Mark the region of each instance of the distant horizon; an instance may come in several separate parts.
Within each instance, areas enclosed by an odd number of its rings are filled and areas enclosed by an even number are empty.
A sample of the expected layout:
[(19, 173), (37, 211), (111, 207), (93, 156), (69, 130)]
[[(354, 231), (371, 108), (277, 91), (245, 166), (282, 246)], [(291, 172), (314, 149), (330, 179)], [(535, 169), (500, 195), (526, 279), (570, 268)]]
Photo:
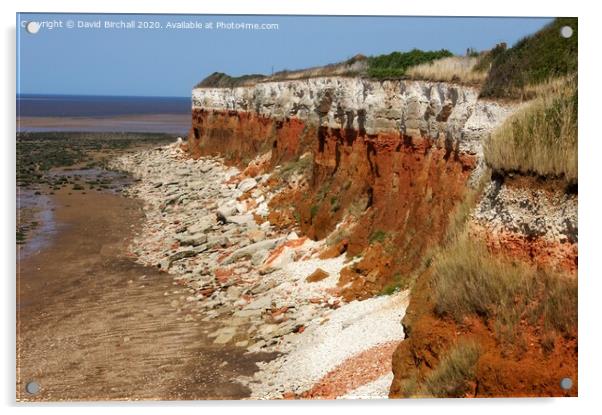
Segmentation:
[(187, 99), (191, 99), (191, 96), (158, 95), (126, 95), (104, 94), (81, 94), (49, 93), (40, 93), (36, 92), (18, 93), (17, 91), (16, 95), (17, 97), (32, 96), (43, 96), (50, 97), (54, 96), (59, 97), (100, 97), (123, 98), (170, 98)]
[[(17, 13), (17, 90), (20, 95), (120, 96), (149, 97), (188, 97), (195, 84), (214, 72), (223, 72), (234, 77), (246, 74), (269, 74), (280, 71), (314, 67), (343, 61), (359, 53), (370, 56), (414, 49), (429, 50), (447, 49), (457, 55), (464, 55), (467, 49), (487, 50), (502, 42), (511, 46), (524, 37), (534, 33), (553, 19), (548, 17), (448, 17), (248, 15), (92, 14)], [(39, 23), (39, 29), (33, 35), (26, 30), (27, 22)], [(131, 22), (157, 27), (124, 27)], [(218, 28), (218, 24), (234, 24), (234, 28)], [(202, 24), (216, 26), (201, 28)]]

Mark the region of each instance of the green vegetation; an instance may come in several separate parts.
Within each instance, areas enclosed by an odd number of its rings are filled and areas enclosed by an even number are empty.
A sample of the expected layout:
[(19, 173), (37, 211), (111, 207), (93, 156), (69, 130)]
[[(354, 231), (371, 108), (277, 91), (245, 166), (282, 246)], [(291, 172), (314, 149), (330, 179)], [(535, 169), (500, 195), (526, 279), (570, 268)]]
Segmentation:
[[(529, 85), (542, 83), (549, 79), (577, 73), (577, 18), (558, 18), (536, 33), (521, 40), (509, 50), (503, 42), (487, 52), (479, 52), (472, 48), (467, 49), (467, 56), (454, 56), (449, 50), (427, 51), (416, 49), (406, 52), (396, 52), (368, 57), (357, 55), (345, 61), (317, 67), (298, 70), (284, 70), (274, 73), (270, 76), (255, 74), (233, 77), (224, 73), (214, 72), (194, 87), (220, 87), (227, 88), (252, 85), (260, 82), (304, 79), (320, 76), (367, 76), (372, 78), (381, 79), (409, 77), (415, 79), (479, 84), (483, 83), (480, 96), (496, 98), (530, 98), (527, 94)], [(560, 36), (560, 29), (568, 24), (573, 30), (573, 35), (568, 39)]]
[[(551, 78), (556, 78), (576, 73), (577, 69), (578, 29), (578, 23), (577, 18), (558, 18), (536, 33), (523, 39), (511, 48), (500, 52), (492, 59), (490, 72), (481, 91), (481, 96), (485, 97), (506, 98), (521, 98), (525, 97), (526, 88), (530, 85), (542, 83)], [(560, 31), (563, 26), (570, 26), (573, 30), (573, 35), (568, 39), (561, 36)]]
[(442, 358), (434, 369), (428, 373), (426, 377), (419, 382), (416, 372), (409, 376), (400, 386), (401, 395), (407, 397), (439, 397), (443, 398), (456, 397), (464, 397), (470, 390), (470, 382), (474, 382), (476, 375), (476, 365), (482, 352), (480, 345), (473, 340), (460, 340), (453, 345)]
[(408, 52), (393, 52), (389, 54), (373, 56), (368, 58), (368, 64), (367, 75), (371, 77), (380, 79), (393, 78), (398, 78), (404, 76), (408, 68), (418, 65), (434, 61), (442, 58), (454, 56), (449, 50), (443, 49), (436, 51), (425, 51), (414, 49)]
[(380, 295), (391, 295), (398, 291), (402, 288), (402, 281), (401, 274), (398, 272), (394, 274), (393, 278), (393, 282), (387, 285), (381, 290)]
[(240, 86), (251, 85), (266, 78), (265, 75), (257, 74), (245, 75), (237, 77), (232, 77), (224, 73), (218, 72), (214, 72), (197, 84), (196, 83), (195, 88), (209, 88), (213, 87), (218, 88), (230, 88)]
[(469, 382), (474, 381), (476, 373), (476, 364), (481, 354), (481, 348), (476, 342), (469, 340), (458, 341), (447, 353), (436, 368), (429, 373), (424, 383), (424, 395), (436, 397), (463, 397), (468, 392), (470, 387)]
[(464, 234), (450, 244), (435, 259), (433, 265), (433, 285), (436, 314), (450, 316), (460, 323), (468, 316), (473, 315), (492, 321), (499, 339), (513, 341), (518, 322), (524, 320), (534, 325), (543, 323), (544, 328), (568, 335), (577, 325), (577, 287), (576, 280), (560, 276), (550, 271), (538, 270), (526, 264), (491, 254), (483, 244)]
[(490, 69), (493, 62), (499, 55), (506, 51), (507, 47), (506, 43), (500, 43), (490, 50), (481, 54), (479, 57), (479, 62), (475, 65), (474, 70), (479, 72), (483, 72), (487, 73)]
[(24, 244), (26, 240), (27, 234), (26, 235), (26, 230), (21, 228), (22, 229), (17, 229), (16, 234), (16, 244)]
[[(249, 86), (261, 82), (295, 80), (323, 76), (366, 76), (379, 79), (396, 78), (404, 77), (406, 70), (410, 67), (435, 61), (439, 59), (454, 56), (449, 50), (444, 49), (436, 51), (425, 51), (414, 49), (408, 52), (393, 52), (388, 54), (366, 57), (360, 54), (342, 62), (298, 70), (283, 70), (276, 72), (269, 76), (261, 74), (255, 74), (233, 77), (221, 72), (214, 72), (197, 84), (194, 88), (230, 88), (242, 86)], [(476, 59), (474, 52), (471, 56)]]
[(355, 56), (342, 62), (330, 64), (322, 66), (296, 70), (291, 70), (285, 69), (274, 73), (270, 76), (259, 74), (246, 75), (237, 77), (232, 77), (223, 73), (215, 72), (196, 85), (195, 88), (206, 87), (223, 87), (228, 88), (253, 85), (259, 82), (279, 81), (305, 79), (313, 77), (326, 76), (355, 76), (363, 74), (367, 66), (367, 58), (360, 54)]
[(522, 173), (533, 173), (543, 176), (564, 177), (567, 182), (576, 184), (578, 176), (578, 160), (577, 123), (578, 101), (577, 80), (572, 78), (567, 80), (561, 79), (544, 83), (537, 88), (538, 96), (531, 102), (512, 116), (496, 129), (484, 145), (484, 153), (487, 164), (496, 170), (511, 171), (518, 171)]
[(382, 243), (385, 239), (387, 235), (388, 234), (384, 231), (380, 229), (376, 230), (371, 234), (369, 238), (369, 242), (370, 244), (377, 243)]
[(293, 175), (298, 174), (302, 174), (304, 175), (310, 171), (313, 165), (313, 155), (309, 153), (285, 164), (278, 170), (279, 177), (285, 181), (288, 181)]
[(341, 208), (340, 203), (337, 197), (335, 196), (333, 196), (330, 198), (331, 210), (334, 214), (335, 213)]
[(106, 161), (106, 156), (113, 152), (118, 151), (146, 143), (165, 143), (173, 141), (175, 137), (170, 134), (156, 133), (100, 133), (66, 132), (39, 132), (34, 133), (18, 133), (16, 137), (16, 177), (18, 186), (28, 186), (34, 184), (47, 184), (56, 189), (68, 183), (71, 177), (65, 176), (48, 175), (49, 170), (59, 167), (65, 167), (78, 165), (82, 168), (91, 168), (103, 165)]

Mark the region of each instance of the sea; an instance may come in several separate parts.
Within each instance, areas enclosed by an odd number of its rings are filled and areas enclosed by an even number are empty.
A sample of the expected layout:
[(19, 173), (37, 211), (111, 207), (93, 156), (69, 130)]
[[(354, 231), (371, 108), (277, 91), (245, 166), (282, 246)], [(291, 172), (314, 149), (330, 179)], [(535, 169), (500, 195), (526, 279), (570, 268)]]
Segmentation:
[(153, 97), (54, 95), (20, 94), (16, 96), (17, 132), (62, 131), (121, 132), (155, 132), (181, 134), (185, 134), (190, 126), (191, 97)]

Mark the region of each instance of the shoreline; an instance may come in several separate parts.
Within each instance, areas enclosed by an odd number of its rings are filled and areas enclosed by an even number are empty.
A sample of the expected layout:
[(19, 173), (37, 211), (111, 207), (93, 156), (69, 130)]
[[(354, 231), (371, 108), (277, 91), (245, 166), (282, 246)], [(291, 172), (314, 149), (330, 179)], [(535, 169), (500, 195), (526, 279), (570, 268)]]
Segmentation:
[[(215, 328), (219, 321), (201, 322), (202, 316), (186, 302), (185, 290), (156, 269), (137, 264), (127, 250), (128, 244), (144, 220), (140, 200), (126, 197), (106, 189), (84, 193), (66, 187), (44, 196), (52, 200), (58, 231), (52, 235), (52, 240), (32, 256), (24, 257), (18, 254), (23, 247), (17, 246), (17, 355), (17, 401), (50, 401), (117, 400), (243, 399), (249, 394), (248, 389), (230, 380), (235, 375), (254, 372), (256, 356), (246, 356), (236, 347), (216, 347), (207, 339), (207, 333)], [(33, 379), (41, 385), (40, 393), (31, 396), (24, 391), (25, 384)]]

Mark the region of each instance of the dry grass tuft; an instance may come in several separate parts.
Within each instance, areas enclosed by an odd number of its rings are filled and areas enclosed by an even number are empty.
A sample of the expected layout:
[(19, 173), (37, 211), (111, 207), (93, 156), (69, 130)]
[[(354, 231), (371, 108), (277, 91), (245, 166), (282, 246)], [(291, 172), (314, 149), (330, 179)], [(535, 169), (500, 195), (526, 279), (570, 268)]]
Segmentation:
[(435, 367), (428, 373), (424, 379), (418, 379), (416, 373), (404, 380), (400, 386), (401, 396), (408, 397), (428, 398), (435, 397), (445, 398), (456, 397), (464, 397), (471, 390), (471, 383), (476, 379), (476, 367), (478, 360), (482, 353), (480, 345), (474, 339), (465, 339), (457, 342), (450, 348)]
[(479, 63), (481, 57), (466, 57), (454, 56), (440, 59), (430, 62), (411, 67), (406, 72), (409, 78), (414, 79), (447, 82), (455, 82), (467, 84), (480, 84), (487, 78), (487, 71), (479, 71), (475, 70), (475, 66)]
[(476, 365), (481, 353), (481, 349), (478, 343), (472, 340), (464, 340), (457, 343), (452, 347), (434, 370), (426, 378), (424, 384), (424, 394), (428, 396), (439, 397), (464, 397), (470, 389), (470, 382), (473, 382), (476, 376)]
[(543, 176), (564, 177), (568, 183), (576, 183), (578, 178), (577, 107), (577, 82), (575, 78), (551, 81), (531, 88), (532, 92), (539, 94), (536, 98), (512, 116), (492, 133), (491, 137), (484, 142), (484, 153), (487, 164), (495, 169), (505, 171), (516, 171), (527, 174), (532, 173)]
[(476, 241), (465, 233), (459, 237), (438, 254), (434, 261), (433, 285), (436, 314), (450, 316), (460, 323), (468, 316), (477, 316), (493, 322), (498, 336), (502, 341), (513, 341), (518, 323), (523, 321), (540, 326), (547, 331), (554, 331), (566, 335), (574, 334), (577, 322), (577, 284), (575, 279), (567, 278), (547, 270), (539, 270), (525, 263), (512, 261), (508, 258), (491, 254), (482, 242)]

